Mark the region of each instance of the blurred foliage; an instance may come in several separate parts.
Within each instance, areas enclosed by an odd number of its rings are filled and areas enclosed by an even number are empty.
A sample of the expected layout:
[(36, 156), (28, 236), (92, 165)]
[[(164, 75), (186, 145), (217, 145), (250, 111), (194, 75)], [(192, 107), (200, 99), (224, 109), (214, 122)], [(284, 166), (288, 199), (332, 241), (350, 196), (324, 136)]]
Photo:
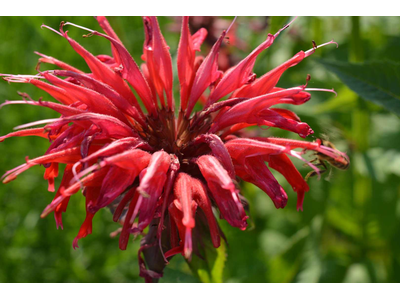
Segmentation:
[[(244, 232), (228, 226), (224, 220), (220, 222), (228, 241), (226, 246), (227, 260), (219, 252), (214, 261), (194, 276), (182, 256), (173, 258), (160, 282), (185, 282), (212, 281), (237, 282), (400, 282), (400, 122), (399, 117), (379, 106), (365, 101), (360, 97), (379, 103), (386, 98), (360, 84), (354, 87), (343, 75), (369, 79), (370, 83), (383, 85), (392, 97), (390, 101), (398, 109), (398, 64), (400, 60), (400, 17), (301, 17), (275, 41), (273, 45), (258, 58), (254, 71), (259, 76), (288, 59), (299, 51), (312, 48), (312, 39), (318, 44), (334, 39), (340, 44), (338, 50), (333, 46), (324, 47), (295, 67), (286, 71), (278, 86), (289, 87), (304, 84), (307, 74), (312, 74), (309, 87), (334, 88), (340, 94), (336, 98), (329, 93), (313, 92), (311, 101), (304, 105), (290, 108), (314, 129), (315, 135), (307, 140), (327, 135), (337, 148), (348, 153), (351, 161), (351, 168), (345, 172), (335, 169), (320, 180), (310, 178), (310, 191), (306, 195), (303, 212), (296, 212), (296, 196), (281, 175), (275, 175), (288, 193), (289, 202), (285, 210), (276, 210), (268, 197), (256, 187), (242, 182), (243, 195), (249, 200), (252, 227)], [(108, 235), (119, 227), (113, 222), (109, 211), (103, 210), (94, 219), (93, 234), (80, 241), (80, 249), (73, 251), (71, 244), (84, 218), (84, 201), (81, 195), (74, 196), (64, 217), (64, 231), (57, 231), (53, 217), (39, 219), (40, 211), (53, 199), (43, 178), (43, 167), (36, 167), (19, 176), (18, 180), (0, 188), (0, 282), (143, 282), (138, 276), (137, 252), (140, 241), (131, 242), (126, 252), (118, 249), (118, 240)], [(0, 17), (0, 73), (35, 74), (35, 66), (38, 58), (32, 51), (37, 51), (55, 57), (81, 69), (88, 71), (83, 59), (73, 51), (65, 40), (48, 30), (39, 28), (42, 22), (56, 29), (62, 20), (100, 30), (95, 20), (88, 17)], [(283, 17), (238, 17), (237, 37), (242, 42), (240, 47), (226, 43), (234, 58), (242, 58), (265, 39), (267, 32), (274, 33), (290, 19)], [(4, 172), (24, 162), (24, 156), (34, 157), (42, 155), (49, 144), (46, 140), (33, 137), (11, 138), (0, 144), (0, 170)], [(57, 117), (55, 113), (44, 108), (25, 106), (7, 106), (0, 110), (0, 136), (10, 132), (14, 126), (36, 120)], [(139, 62), (144, 36), (141, 19), (136, 17), (111, 17), (110, 22), (135, 59)], [(7, 84), (3, 82), (0, 86), (0, 101), (18, 99), (17, 91), (28, 92), (35, 100), (42, 96), (46, 100), (50, 99), (43, 91), (26, 84)], [(83, 39), (81, 30), (71, 27), (69, 34), (95, 54), (111, 54), (108, 43), (99, 37)], [(179, 36), (172, 18), (160, 18), (160, 22), (175, 61)], [(282, 130), (259, 131), (264, 135), (299, 138)], [(304, 176), (310, 170), (296, 162)], [(326, 70), (321, 61), (330, 61)], [(363, 64), (353, 68), (353, 63)], [(390, 110), (392, 105), (383, 105)], [(350, 90), (339, 78), (349, 85)]]

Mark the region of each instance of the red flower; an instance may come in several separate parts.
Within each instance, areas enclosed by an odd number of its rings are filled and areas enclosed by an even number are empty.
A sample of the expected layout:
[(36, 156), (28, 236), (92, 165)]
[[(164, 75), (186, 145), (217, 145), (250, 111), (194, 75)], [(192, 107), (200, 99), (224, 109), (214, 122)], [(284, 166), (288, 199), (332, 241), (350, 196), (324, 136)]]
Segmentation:
[[(57, 227), (62, 225), (62, 213), (66, 211), (70, 196), (81, 190), (86, 198), (86, 217), (72, 246), (78, 247), (78, 240), (92, 233), (92, 220), (99, 208), (108, 207), (113, 211), (113, 220), (122, 224), (119, 243), (121, 249), (126, 249), (130, 234), (139, 235), (148, 227), (150, 231), (144, 236), (139, 253), (141, 275), (150, 281), (161, 276), (167, 259), (179, 253), (190, 259), (193, 251), (197, 255), (204, 239), (210, 239), (215, 248), (220, 246), (221, 233), (212, 208), (217, 208), (222, 219), (242, 230), (246, 229), (247, 217), (236, 182), (237, 178), (253, 183), (267, 193), (277, 208), (284, 208), (288, 200), (286, 193), (271, 173), (270, 167), (284, 176), (298, 195), (297, 208), (302, 210), (304, 194), (310, 189), (288, 156), (304, 160), (319, 174), (318, 168), (301, 157), (308, 150), (337, 165), (346, 164), (349, 160), (343, 153), (321, 144), (320, 140), (309, 142), (268, 137), (251, 138), (239, 130), (253, 125), (275, 127), (297, 133), (303, 138), (313, 133), (312, 129), (291, 111), (274, 106), (281, 103), (299, 105), (311, 99), (306, 85), (285, 89), (275, 87), (280, 77), (287, 68), (294, 66), (313, 53), (317, 46), (306, 52), (301, 51), (288, 61), (257, 79), (252, 70), (257, 56), (273, 44), (275, 39), (285, 27), (274, 35), (269, 34), (264, 42), (239, 63), (223, 73), (218, 69), (218, 53), (227, 31), (223, 31), (206, 58), (196, 55), (208, 31), (202, 29), (191, 35), (188, 25), (188, 17), (183, 18), (177, 57), (177, 67), (180, 86), (180, 107), (175, 109), (172, 59), (155, 17), (144, 17), (145, 39), (142, 58), (145, 62), (139, 68), (104, 17), (96, 17), (105, 34), (68, 23), (62, 23), (59, 32), (44, 25), (67, 40), (74, 50), (82, 56), (91, 70), (88, 74), (56, 59), (39, 53), (39, 62), (54, 64), (62, 70), (44, 71), (35, 76), (1, 74), (6, 81), (30, 83), (45, 91), (60, 103), (34, 100), (24, 93), (22, 101), (7, 101), (3, 104), (28, 104), (48, 107), (60, 113), (60, 118), (37, 121), (17, 127), (19, 131), (0, 137), (0, 141), (13, 136), (38, 136), (49, 139), (51, 144), (45, 155), (34, 159), (26, 159), (25, 163), (5, 173), (3, 183), (9, 182), (34, 165), (44, 165), (50, 191), (55, 191), (54, 178), (58, 176), (58, 164), (66, 164), (62, 180), (53, 200), (42, 213), (42, 218), (54, 211)], [(73, 25), (106, 39), (111, 43), (113, 57), (103, 55), (95, 56), (69, 37), (64, 25)], [(201, 98), (206, 105), (198, 112), (192, 113)], [(29, 128), (41, 124), (47, 124), (39, 128)], [(146, 258), (147, 268), (142, 256)]]

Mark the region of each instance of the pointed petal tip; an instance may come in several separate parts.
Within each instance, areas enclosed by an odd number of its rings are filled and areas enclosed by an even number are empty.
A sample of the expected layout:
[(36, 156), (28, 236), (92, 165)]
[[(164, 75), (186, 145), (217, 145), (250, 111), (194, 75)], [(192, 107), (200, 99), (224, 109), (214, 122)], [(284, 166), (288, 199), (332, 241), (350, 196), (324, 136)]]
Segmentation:
[(42, 219), (49, 215), (53, 210), (53, 207), (52, 209), (51, 204), (49, 204), (43, 211), (40, 216), (41, 219), (42, 217)]
[(237, 16), (235, 16), (228, 28), (226, 30), (226, 34), (228, 34), (228, 33), (234, 24), (237, 18)]
[(61, 36), (63, 36), (63, 34), (62, 34), (53, 28), (50, 27), (44, 24), (42, 24), (41, 27), (41, 29), (45, 28), (48, 29)]
[(282, 31), (283, 31), (290, 27), (290, 25), (299, 17), (297, 16), (295, 17), (287, 24), (278, 31), (274, 36), (275, 39)]
[(327, 92), (334, 93), (335, 95), (336, 98), (338, 94), (337, 93), (334, 89), (335, 88), (330, 89), (314, 88), (306, 88), (305, 91), (318, 91)]
[(61, 230), (63, 230), (63, 224), (61, 220), (58, 220), (56, 217), (56, 228), (58, 231), (61, 227)]
[(331, 41), (324, 43), (320, 45), (318, 45), (314, 42), (316, 41), (312, 41), (313, 45), (313, 48), (310, 49), (305, 52), (305, 57), (307, 57), (311, 55), (318, 49), (327, 45), (334, 44), (336, 45), (336, 48), (338, 48), (338, 43), (336, 42), (332, 39)]
[[(190, 248), (185, 245), (184, 250), (182, 254), (185, 258), (186, 259), (189, 261), (191, 261), (192, 255), (192, 251), (191, 246), (190, 244)], [(186, 245), (186, 240), (185, 243)]]
[(74, 238), (72, 245), (72, 246), (75, 251), (78, 247), (79, 249), (78, 240), (80, 240), (76, 237), (77, 238)]
[(3, 182), (2, 180), (3, 184), (6, 184), (16, 179), (17, 177), (17, 175), (12, 174), (4, 178)]

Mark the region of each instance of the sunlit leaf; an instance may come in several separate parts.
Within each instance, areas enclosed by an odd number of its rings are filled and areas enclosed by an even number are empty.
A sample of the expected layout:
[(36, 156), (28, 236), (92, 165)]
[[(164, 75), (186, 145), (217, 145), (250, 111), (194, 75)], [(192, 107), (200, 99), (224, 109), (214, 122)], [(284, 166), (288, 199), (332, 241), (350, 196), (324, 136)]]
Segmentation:
[(225, 242), (221, 239), (221, 246), (216, 249), (211, 244), (207, 243), (204, 247), (204, 253), (201, 254), (205, 257), (201, 258), (196, 255), (193, 255), (191, 260), (187, 262), (194, 275), (198, 277), (202, 283), (223, 283), (223, 270), (225, 265), (226, 257), (226, 247)]

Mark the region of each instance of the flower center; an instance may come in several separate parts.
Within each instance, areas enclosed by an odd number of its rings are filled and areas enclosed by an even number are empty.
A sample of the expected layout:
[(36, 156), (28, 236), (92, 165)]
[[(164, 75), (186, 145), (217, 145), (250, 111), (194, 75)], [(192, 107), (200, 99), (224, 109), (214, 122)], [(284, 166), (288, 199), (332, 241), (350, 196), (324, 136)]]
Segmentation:
[(185, 116), (183, 112), (180, 112), (178, 118), (176, 119), (174, 114), (175, 113), (167, 109), (161, 108), (157, 117), (147, 116), (147, 130), (143, 130), (144, 137), (153, 148), (155, 151), (162, 150), (174, 155), (178, 158), (182, 168), (197, 168), (192, 161), (193, 158), (205, 154), (211, 150), (206, 143), (193, 143), (196, 137), (206, 133), (210, 127), (211, 122), (208, 117), (199, 119), (199, 114), (190, 119)]

